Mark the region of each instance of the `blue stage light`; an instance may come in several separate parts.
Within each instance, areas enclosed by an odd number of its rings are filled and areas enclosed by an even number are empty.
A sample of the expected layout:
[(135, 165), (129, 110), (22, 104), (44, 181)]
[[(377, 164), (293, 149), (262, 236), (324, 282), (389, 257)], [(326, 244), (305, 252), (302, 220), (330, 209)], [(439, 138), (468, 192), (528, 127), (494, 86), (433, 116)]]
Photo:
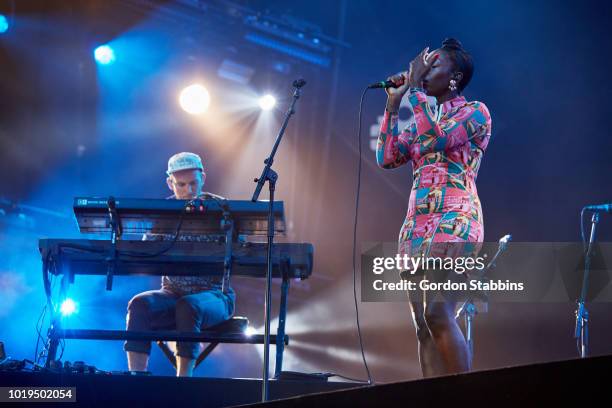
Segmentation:
[(272, 38), (254, 33), (247, 33), (244, 38), (248, 41), (261, 46), (272, 49), (290, 56), (301, 59), (310, 63), (318, 65), (327, 68), (332, 64), (330, 58), (320, 54), (312, 52), (306, 50), (292, 45), (278, 41)]
[(74, 300), (70, 298), (66, 298), (62, 303), (60, 307), (60, 311), (63, 317), (64, 316), (69, 316), (73, 314), (78, 312), (78, 305)]
[(7, 32), (9, 28), (9, 23), (8, 18), (4, 15), (0, 14), (0, 34)]
[(110, 46), (106, 45), (101, 45), (95, 49), (94, 54), (96, 61), (101, 64), (105, 65), (111, 64), (116, 60), (114, 50)]

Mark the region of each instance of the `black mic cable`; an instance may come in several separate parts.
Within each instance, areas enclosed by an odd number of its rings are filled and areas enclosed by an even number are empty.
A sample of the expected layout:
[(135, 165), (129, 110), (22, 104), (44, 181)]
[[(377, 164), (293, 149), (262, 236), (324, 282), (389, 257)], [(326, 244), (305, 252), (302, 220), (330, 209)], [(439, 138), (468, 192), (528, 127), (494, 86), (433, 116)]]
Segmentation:
[(353, 237), (352, 259), (353, 277), (353, 286), (354, 302), (358, 335), (361, 353), (363, 362), (368, 378), (368, 384), (372, 386), (373, 382), (372, 377), (366, 360), (363, 343), (360, 325), (356, 283), (356, 253), (357, 235), (358, 217), (360, 193), (361, 181), (362, 155), (361, 130), (362, 130), (362, 119), (363, 103), (366, 92), (372, 87), (368, 85), (363, 91), (360, 99), (358, 121), (358, 131), (357, 135), (358, 153), (358, 168), (354, 218)]

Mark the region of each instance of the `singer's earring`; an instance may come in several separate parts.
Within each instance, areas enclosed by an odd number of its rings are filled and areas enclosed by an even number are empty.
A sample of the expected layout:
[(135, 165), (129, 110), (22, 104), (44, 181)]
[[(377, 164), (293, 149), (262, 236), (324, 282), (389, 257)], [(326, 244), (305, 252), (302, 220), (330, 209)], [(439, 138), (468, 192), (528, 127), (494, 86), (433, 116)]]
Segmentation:
[(449, 82), (449, 88), (452, 92), (453, 91), (457, 90), (457, 86), (456, 81), (455, 79), (451, 79)]

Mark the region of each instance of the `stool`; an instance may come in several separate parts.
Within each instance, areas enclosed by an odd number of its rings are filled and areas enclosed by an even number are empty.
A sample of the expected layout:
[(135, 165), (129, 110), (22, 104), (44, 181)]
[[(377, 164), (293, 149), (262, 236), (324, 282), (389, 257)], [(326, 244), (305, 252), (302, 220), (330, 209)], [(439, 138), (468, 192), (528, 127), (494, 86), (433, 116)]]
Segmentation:
[[(213, 326), (206, 328), (206, 332), (212, 332), (228, 334), (229, 333), (236, 333), (243, 334), (248, 326), (249, 322), (247, 317), (237, 316)], [(170, 362), (176, 369), (176, 357), (165, 341), (159, 340), (156, 343)], [(198, 367), (199, 364), (215, 349), (219, 342), (210, 342), (196, 359), (194, 368)]]

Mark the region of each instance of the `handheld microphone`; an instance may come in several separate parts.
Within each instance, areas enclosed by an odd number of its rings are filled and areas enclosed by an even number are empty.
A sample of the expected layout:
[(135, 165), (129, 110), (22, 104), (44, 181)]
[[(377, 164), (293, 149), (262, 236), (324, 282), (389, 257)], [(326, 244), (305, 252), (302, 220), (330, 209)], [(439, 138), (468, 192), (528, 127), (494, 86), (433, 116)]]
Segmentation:
[(390, 88), (398, 88), (398, 87), (403, 85), (404, 83), (403, 78), (401, 82), (402, 83), (397, 84), (392, 81), (388, 80), (377, 82), (369, 85), (367, 89), (372, 89), (385, 88), (383, 89)]
[(604, 212), (608, 213), (612, 212), (612, 204), (603, 204), (599, 205), (589, 205), (584, 207), (584, 210), (591, 211), (600, 212)]

